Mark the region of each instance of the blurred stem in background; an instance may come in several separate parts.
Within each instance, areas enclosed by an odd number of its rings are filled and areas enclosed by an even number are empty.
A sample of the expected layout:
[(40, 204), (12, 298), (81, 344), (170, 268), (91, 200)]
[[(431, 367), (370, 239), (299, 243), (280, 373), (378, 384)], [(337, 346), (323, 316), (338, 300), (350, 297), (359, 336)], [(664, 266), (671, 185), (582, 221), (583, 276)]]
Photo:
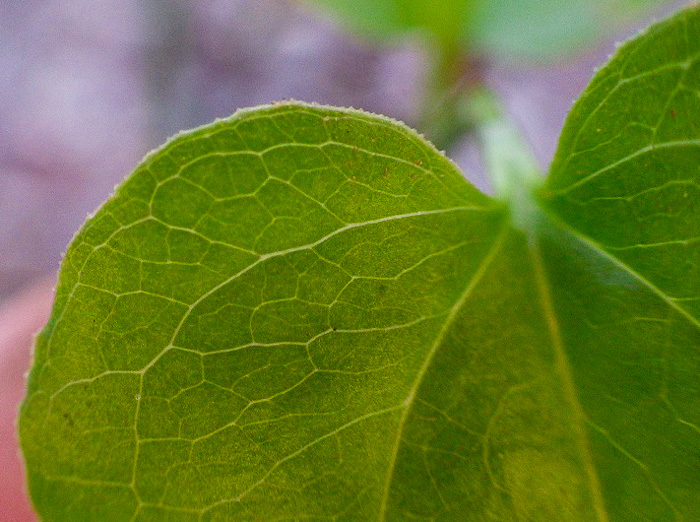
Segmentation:
[(474, 89), (484, 89), (483, 64), (477, 59), (460, 53), (458, 48), (449, 54), (441, 54), (433, 65), (434, 71), (427, 83), (425, 91), (418, 124), (419, 130), (441, 150), (448, 151), (453, 148), (459, 138), (473, 127), (469, 112), (464, 110)]
[[(526, 67), (570, 59), (614, 32), (667, 3), (663, 0), (518, 0), (437, 0), (427, 3), (421, 0), (306, 0), (310, 4), (316, 4), (327, 9), (330, 14), (336, 14), (340, 24), (376, 43), (399, 40), (410, 34), (419, 34), (428, 50), (429, 62), (423, 98), (416, 123), (418, 129), (440, 149), (448, 151), (456, 146), (462, 136), (484, 123), (468, 108), (473, 92), (482, 96), (487, 86), (485, 56), (490, 64), (501, 62)], [(505, 111), (497, 111), (502, 119), (506, 117)]]
[(530, 147), (519, 129), (508, 117), (497, 96), (491, 91), (485, 88), (474, 89), (467, 102), (462, 106), (462, 113), (466, 114), (464, 119), (472, 123), (481, 151), (486, 172), (493, 186), (495, 197), (509, 203), (514, 226), (523, 230), (531, 230), (537, 211), (534, 202), (534, 193), (544, 180)]

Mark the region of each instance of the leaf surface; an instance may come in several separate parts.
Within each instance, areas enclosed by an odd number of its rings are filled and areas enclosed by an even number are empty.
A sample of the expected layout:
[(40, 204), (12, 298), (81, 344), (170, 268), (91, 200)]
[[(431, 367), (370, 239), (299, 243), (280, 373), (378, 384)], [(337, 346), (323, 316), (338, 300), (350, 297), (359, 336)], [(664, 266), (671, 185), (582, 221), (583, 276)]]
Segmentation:
[(474, 190), (450, 162), (412, 131), (391, 120), (351, 110), (288, 103), (239, 112), (231, 118), (180, 136), (149, 156), (73, 240), (63, 261), (52, 318), (39, 337), (20, 426), (32, 497), (45, 520), (554, 520), (571, 521), (694, 520), (700, 518), (700, 337), (697, 233), (700, 228), (698, 140), (698, 40), (700, 15), (697, 9), (682, 13), (627, 44), (593, 80), (567, 121), (549, 179), (538, 193), (540, 207), (529, 222), (510, 218), (513, 209)]
[(598, 470), (602, 491), (612, 519), (691, 520), (700, 518), (700, 507), (696, 501), (700, 487), (700, 296), (700, 64), (700, 15), (697, 7), (656, 26), (624, 47), (590, 84), (569, 115), (549, 177), (541, 194), (544, 205), (555, 224), (542, 240), (562, 334), (589, 435), (594, 467)]

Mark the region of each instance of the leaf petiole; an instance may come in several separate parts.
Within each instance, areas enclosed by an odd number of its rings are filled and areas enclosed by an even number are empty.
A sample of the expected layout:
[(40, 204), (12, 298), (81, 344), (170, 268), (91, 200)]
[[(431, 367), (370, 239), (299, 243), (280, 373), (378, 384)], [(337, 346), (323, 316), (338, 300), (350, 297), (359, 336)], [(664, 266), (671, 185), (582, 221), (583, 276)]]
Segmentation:
[(534, 195), (544, 179), (528, 144), (514, 123), (505, 117), (503, 109), (495, 94), (484, 87), (472, 93), (465, 108), (469, 115), (469, 119), (474, 122), (476, 135), (480, 145), (485, 170), (493, 185), (495, 197), (504, 201), (510, 206), (513, 225), (522, 230), (532, 230), (538, 221), (539, 210)]

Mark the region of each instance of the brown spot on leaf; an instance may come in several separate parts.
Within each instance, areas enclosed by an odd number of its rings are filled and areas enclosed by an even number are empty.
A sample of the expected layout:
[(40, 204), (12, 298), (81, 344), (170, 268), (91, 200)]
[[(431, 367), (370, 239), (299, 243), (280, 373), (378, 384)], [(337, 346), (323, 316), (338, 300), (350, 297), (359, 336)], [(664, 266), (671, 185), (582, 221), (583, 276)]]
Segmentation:
[(63, 415), (62, 415), (66, 422), (67, 426), (71, 427), (71, 429), (74, 425), (74, 423), (72, 417), (67, 413), (63, 413)]

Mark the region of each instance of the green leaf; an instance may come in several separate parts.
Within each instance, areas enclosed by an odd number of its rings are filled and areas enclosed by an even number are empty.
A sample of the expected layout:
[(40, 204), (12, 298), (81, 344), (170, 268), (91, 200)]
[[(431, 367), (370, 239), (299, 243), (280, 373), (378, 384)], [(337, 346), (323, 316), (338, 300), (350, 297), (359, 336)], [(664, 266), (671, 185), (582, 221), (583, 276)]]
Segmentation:
[(542, 199), (556, 225), (544, 235), (542, 248), (545, 255), (563, 345), (568, 346), (572, 378), (577, 384), (588, 439), (607, 509), (613, 520), (700, 520), (700, 324), (700, 101), (700, 11), (695, 7), (659, 25), (624, 47), (590, 84), (569, 115)]
[(72, 241), (62, 265), (53, 314), (38, 340), (20, 427), (32, 498), (45, 520), (404, 520), (663, 521), (700, 519), (700, 249), (700, 179), (697, 120), (700, 84), (700, 10), (683, 12), (626, 45), (594, 79), (568, 119), (549, 180), (528, 203), (511, 183), (512, 207), (477, 192), (444, 157), (412, 131), (388, 119), (350, 110), (288, 103), (239, 112), (231, 118), (180, 136), (149, 156)]
[(602, 35), (609, 33), (661, 3), (660, 0), (530, 0), (443, 0), (431, 2), (429, 8), (421, 0), (310, 0), (338, 14), (344, 22), (357, 31), (373, 39), (393, 38), (411, 30), (423, 30), (435, 37), (442, 47), (451, 50), (461, 45), (468, 49), (512, 60), (528, 59), (541, 61), (571, 52), (598, 41)]

